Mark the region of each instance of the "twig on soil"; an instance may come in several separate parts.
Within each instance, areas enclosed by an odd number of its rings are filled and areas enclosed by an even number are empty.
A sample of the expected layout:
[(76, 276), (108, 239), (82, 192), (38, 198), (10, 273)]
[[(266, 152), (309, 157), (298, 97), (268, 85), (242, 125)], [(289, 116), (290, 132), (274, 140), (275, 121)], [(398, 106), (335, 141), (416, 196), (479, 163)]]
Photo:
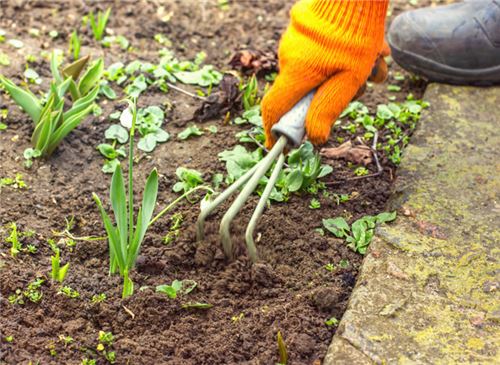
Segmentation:
[(105, 240), (108, 238), (105, 236), (102, 237), (98, 236), (87, 236), (79, 237), (75, 236), (72, 234), (66, 229), (63, 231), (53, 231), (53, 234), (58, 237), (60, 237), (64, 236), (75, 241), (94, 241)]
[(123, 309), (133, 318), (131, 319), (135, 319), (135, 314), (129, 309), (123, 305), (122, 304)]
[(206, 102), (207, 98), (194, 94), (179, 87), (178, 87), (171, 83), (168, 82), (166, 83), (168, 87), (189, 96)]

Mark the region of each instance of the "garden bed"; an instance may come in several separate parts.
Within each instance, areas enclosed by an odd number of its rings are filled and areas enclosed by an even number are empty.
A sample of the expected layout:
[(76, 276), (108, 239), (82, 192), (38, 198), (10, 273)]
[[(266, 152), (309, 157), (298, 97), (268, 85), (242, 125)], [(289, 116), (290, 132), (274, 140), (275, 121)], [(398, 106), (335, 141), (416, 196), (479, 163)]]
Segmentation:
[[(323, 219), (344, 216), (348, 222), (384, 211), (396, 173), (397, 157), (392, 149), (385, 151), (390, 132), (379, 131), (381, 174), (369, 178), (355, 175), (356, 167), (344, 159), (322, 160), (333, 167), (333, 172), (320, 180), (326, 186), (317, 193), (289, 193), (288, 201), (270, 204), (257, 228), (260, 262), (252, 265), (244, 250), (244, 230), (259, 196), (254, 194), (233, 225), (238, 254), (235, 260), (227, 263), (217, 238), (218, 224), (227, 204), (208, 220), (206, 241), (196, 243), (194, 227), (200, 204), (183, 200), (176, 208), (153, 225), (147, 233), (135, 269), (131, 275), (136, 286), (134, 295), (122, 301), (120, 276), (108, 276), (109, 261), (107, 240), (75, 240), (76, 245), (68, 245), (69, 237), (55, 234), (66, 229), (66, 219), (75, 218), (70, 235), (79, 237), (106, 235), (92, 192), (108, 203), (110, 175), (102, 172), (104, 158), (95, 147), (105, 142), (104, 133), (111, 123), (109, 115), (124, 108), (122, 88), (110, 83), (120, 98), (110, 101), (102, 95), (97, 101), (103, 114), (92, 115), (66, 137), (49, 160), (36, 160), (30, 169), (23, 168), (23, 151), (30, 146), (32, 123), (26, 115), (0, 90), (0, 109), (8, 111), (0, 121), (8, 127), (0, 132), (0, 178), (13, 177), (19, 172), (27, 187), (3, 186), (0, 192), (0, 274), (1, 340), (0, 362), (8, 364), (80, 364), (84, 358), (105, 364), (104, 351), (115, 351), (116, 364), (266, 364), (278, 362), (277, 332), (282, 334), (288, 350), (290, 364), (320, 364), (336, 328), (333, 318), (340, 319), (345, 309), (363, 257), (349, 248), (344, 240), (321, 230)], [(5, 1), (0, 10), (0, 28), (6, 32), (0, 50), (11, 63), (0, 67), (0, 73), (20, 84), (28, 55), (36, 56), (27, 65), (41, 76), (42, 84), (29, 87), (46, 91), (51, 77), (49, 62), (41, 53), (56, 48), (66, 51), (71, 32), (78, 28), (82, 42), (82, 53), (103, 56), (105, 68), (118, 61), (126, 65), (135, 60), (158, 63), (158, 50), (168, 48), (181, 60), (193, 60), (201, 50), (207, 53), (206, 63), (223, 72), (233, 69), (228, 62), (237, 50), (247, 48), (272, 54), (286, 25), (290, 1), (279, 0), (225, 4), (215, 1), (166, 2), (162, 8), (150, 2), (122, 2), (112, 10), (108, 25), (115, 35), (125, 35), (132, 49), (125, 52), (117, 43), (103, 49), (93, 38), (87, 27), (81, 26), (82, 16), (99, 6), (104, 10), (108, 4), (83, 5), (79, 2)], [(138, 107), (159, 106), (166, 112), (163, 127), (170, 135), (170, 140), (157, 146), (150, 154), (137, 150), (134, 177), (139, 195), (146, 177), (155, 166), (160, 176), (157, 212), (180, 195), (172, 190), (177, 181), (176, 170), (179, 166), (199, 170), (208, 184), (214, 175), (228, 173), (218, 154), (241, 144), (250, 151), (258, 147), (253, 143), (240, 143), (234, 134), (249, 128), (226, 121), (223, 115), (196, 124), (205, 134), (180, 141), (178, 134), (185, 130), (202, 101), (172, 89), (166, 93), (152, 86), (140, 94)], [(391, 63), (388, 84), (370, 86), (361, 100), (373, 116), (379, 104), (405, 101), (409, 93), (420, 99), (424, 84)], [(71, 264), (63, 284), (79, 292), (77, 299), (59, 293), (60, 285), (50, 281), (51, 255), (50, 238), (60, 245), (62, 262)], [(169, 284), (174, 280), (195, 280), (198, 286), (188, 295), (174, 299), (154, 291), (157, 285)], [(39, 289), (43, 295), (37, 303), (13, 304), (8, 297), (38, 278), (45, 280)], [(364, 136), (368, 132), (358, 125), (350, 128), (347, 115), (329, 140), (330, 147)], [(33, 232), (20, 240), (25, 250), (12, 257), (7, 240), (13, 221), (20, 232)], [(167, 244), (164, 237), (172, 231), (172, 213), (183, 216), (178, 235)], [(112, 332), (114, 340), (98, 351), (99, 331)], [(394, 1), (391, 16), (411, 7), (406, 1)], [(211, 304), (209, 309), (182, 307), (190, 301)], [(399, 124), (403, 136), (411, 134), (412, 124)], [(8, 43), (9, 38), (23, 41), (20, 49)], [(375, 162), (366, 166), (366, 173), (377, 173)], [(175, 84), (192, 93), (202, 88)], [(265, 84), (265, 73), (258, 76), (261, 87)], [(33, 254), (26, 250), (27, 245), (34, 245)], [(230, 121), (239, 115), (240, 111), (231, 114)], [(357, 110), (353, 119), (365, 112)]]

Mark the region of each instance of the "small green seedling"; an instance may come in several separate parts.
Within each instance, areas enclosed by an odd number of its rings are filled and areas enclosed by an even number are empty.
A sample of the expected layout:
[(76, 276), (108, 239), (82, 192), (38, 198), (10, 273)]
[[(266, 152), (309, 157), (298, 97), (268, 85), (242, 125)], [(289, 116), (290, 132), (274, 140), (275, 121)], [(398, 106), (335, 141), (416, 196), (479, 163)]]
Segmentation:
[(237, 315), (232, 316), (231, 319), (232, 323), (236, 323), (240, 321), (244, 318), (245, 314), (242, 312)]
[(96, 350), (101, 353), (104, 357), (109, 363), (114, 364), (116, 360), (116, 354), (114, 351), (110, 351), (109, 349), (112, 345), (113, 347), (114, 337), (112, 333), (112, 332), (99, 331), (98, 338), (99, 343), (96, 347)]
[(5, 336), (4, 338), (5, 342), (10, 343), (12, 343), (14, 341), (14, 337), (12, 336)]
[(59, 289), (58, 294), (62, 294), (72, 299), (76, 299), (80, 297), (80, 293), (76, 290), (68, 286), (64, 286)]
[(155, 207), (158, 189), (158, 174), (155, 168), (147, 179), (143, 195), (142, 205), (138, 213), (134, 228), (133, 187), (133, 145), (137, 116), (136, 101), (128, 101), (132, 116), (132, 121), (130, 130), (128, 184), (128, 203), (125, 190), (125, 184), (120, 164), (116, 168), (111, 179), (110, 198), (115, 217), (116, 226), (112, 223), (99, 198), (94, 192), (93, 197), (99, 209), (108, 236), (110, 259), (110, 274), (114, 274), (118, 270), (124, 281), (122, 297), (125, 298), (133, 294), (134, 288), (133, 282), (129, 277), (129, 272), (133, 268), (143, 240), (151, 219)]
[(53, 246), (53, 248), (55, 247), (54, 253), (55, 253), (51, 258), (51, 269), (52, 267), (51, 276), (52, 280), (61, 283), (63, 282), (65, 278), (70, 265), (68, 261), (65, 265), (61, 267), (60, 264), (60, 250), (57, 246)]
[(7, 177), (5, 178), (0, 178), (0, 193), (3, 186), (8, 186), (15, 189), (27, 189), (28, 187), (26, 183), (24, 182), (22, 174), (18, 173), (16, 173), (15, 178), (11, 178)]
[(339, 267), (343, 269), (344, 269), (348, 268), (350, 263), (349, 264), (349, 260), (345, 259), (341, 259), (339, 262)]
[(335, 265), (331, 263), (327, 263), (329, 264), (324, 265), (325, 270), (330, 271), (328, 272), (333, 272), (335, 268)]
[(196, 170), (180, 167), (176, 169), (176, 174), (179, 180), (173, 187), (173, 192), (179, 192), (184, 191), (185, 193), (194, 188), (204, 183), (204, 181), (201, 173)]
[(94, 304), (101, 303), (105, 301), (107, 297), (105, 293), (100, 293), (98, 294), (94, 294), (91, 299), (91, 302)]
[(358, 167), (354, 170), (354, 174), (357, 176), (365, 176), (369, 174), (369, 170), (367, 168), (363, 167)]
[(174, 280), (171, 285), (160, 285), (156, 287), (156, 292), (163, 293), (167, 295), (171, 299), (176, 299), (178, 295), (186, 295), (193, 291), (197, 287), (197, 282), (190, 280)]
[(260, 99), (258, 97), (258, 85), (256, 76), (253, 74), (248, 83), (244, 85), (241, 89), (243, 90), (242, 99), (243, 106), (245, 111), (247, 111), (251, 109), (260, 103)]
[(325, 323), (328, 327), (337, 326), (339, 322), (339, 320), (334, 317), (332, 317), (328, 318), (325, 322)]
[(191, 137), (196, 136), (200, 136), (204, 134), (204, 132), (195, 125), (193, 124), (185, 129), (177, 135), (178, 139), (183, 140), (185, 140)]
[(75, 61), (79, 59), (81, 44), (81, 43), (80, 39), (76, 30), (75, 30), (71, 33), (70, 40), (68, 49), (68, 53), (72, 54), (74, 62)]
[(182, 223), (183, 219), (183, 217), (181, 213), (175, 213), (171, 218), (171, 222), (168, 233), (167, 234), (164, 238), (164, 240), (163, 240), (166, 245), (170, 244), (176, 240), (180, 233), (180, 227)]
[(109, 8), (103, 13), (99, 10), (96, 16), (93, 12), (89, 12), (88, 17), (91, 29), (95, 40), (98, 41), (102, 40), (105, 30), (107, 22), (111, 12), (111, 8)]
[(43, 294), (40, 288), (44, 281), (43, 279), (39, 278), (30, 283), (25, 290), (17, 289), (14, 294), (12, 294), (8, 297), (8, 301), (12, 304), (24, 305), (26, 299), (34, 303), (40, 302), (43, 296)]
[(64, 345), (66, 347), (75, 341), (74, 340), (71, 336), (64, 335), (62, 334), (58, 336), (60, 343), (61, 341)]
[(22, 248), (22, 244), (21, 244), (18, 230), (17, 225), (15, 222), (13, 222), (9, 224), (8, 228), (10, 229), (10, 233), (8, 237), (5, 240), (6, 242), (11, 244), (10, 252), (11, 256), (15, 258), (17, 254), (21, 252)]
[(314, 198), (312, 199), (311, 200), (309, 206), (310, 209), (318, 209), (322, 206), (321, 205), (318, 199)]
[(323, 226), (338, 238), (345, 238), (346, 242), (348, 242), (348, 247), (354, 251), (364, 255), (373, 237), (376, 224), (381, 224), (392, 221), (396, 218), (396, 212), (389, 213), (387, 212), (378, 214), (377, 216), (365, 216), (357, 220), (350, 226), (343, 217), (339, 217), (331, 219), (323, 219)]

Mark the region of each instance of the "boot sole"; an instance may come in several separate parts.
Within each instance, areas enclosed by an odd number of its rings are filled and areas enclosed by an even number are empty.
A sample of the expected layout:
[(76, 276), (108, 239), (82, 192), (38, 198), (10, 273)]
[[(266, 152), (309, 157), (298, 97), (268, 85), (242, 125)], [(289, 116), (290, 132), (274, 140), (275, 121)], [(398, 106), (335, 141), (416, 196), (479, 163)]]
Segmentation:
[(496, 84), (500, 84), (500, 65), (494, 67), (474, 70), (455, 68), (442, 64), (413, 53), (399, 49), (392, 45), (389, 39), (389, 43), (392, 53), (392, 58), (402, 67), (413, 72), (418, 75), (423, 76), (431, 81), (457, 85), (491, 86)]

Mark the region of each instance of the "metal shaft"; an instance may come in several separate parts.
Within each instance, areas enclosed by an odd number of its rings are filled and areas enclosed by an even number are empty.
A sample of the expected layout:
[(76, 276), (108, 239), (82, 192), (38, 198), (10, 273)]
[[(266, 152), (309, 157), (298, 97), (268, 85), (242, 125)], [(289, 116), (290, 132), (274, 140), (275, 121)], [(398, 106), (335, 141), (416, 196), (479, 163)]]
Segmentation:
[(275, 185), (285, 161), (285, 157), (283, 153), (281, 153), (276, 164), (267, 184), (256, 207), (247, 227), (245, 237), (248, 252), (252, 262), (256, 262), (258, 259), (257, 249), (256, 248), (253, 237), (255, 228), (263, 212), (269, 197)]
[(204, 226), (206, 218), (221, 204), (234, 192), (244, 184), (254, 173), (258, 167), (258, 163), (233, 183), (230, 187), (225, 190), (219, 195), (203, 209), (201, 211), (198, 217), (196, 224), (196, 229), (197, 241), (200, 241), (204, 239)]
[(233, 247), (230, 235), (230, 227), (231, 223), (243, 206), (258, 184), (260, 179), (264, 176), (278, 155), (281, 155), (287, 143), (287, 137), (281, 136), (278, 140), (273, 148), (269, 152), (266, 157), (257, 164), (257, 168), (255, 172), (223, 217), (220, 226), (220, 234), (221, 240), (225, 254), (228, 259), (232, 259), (233, 255)]

